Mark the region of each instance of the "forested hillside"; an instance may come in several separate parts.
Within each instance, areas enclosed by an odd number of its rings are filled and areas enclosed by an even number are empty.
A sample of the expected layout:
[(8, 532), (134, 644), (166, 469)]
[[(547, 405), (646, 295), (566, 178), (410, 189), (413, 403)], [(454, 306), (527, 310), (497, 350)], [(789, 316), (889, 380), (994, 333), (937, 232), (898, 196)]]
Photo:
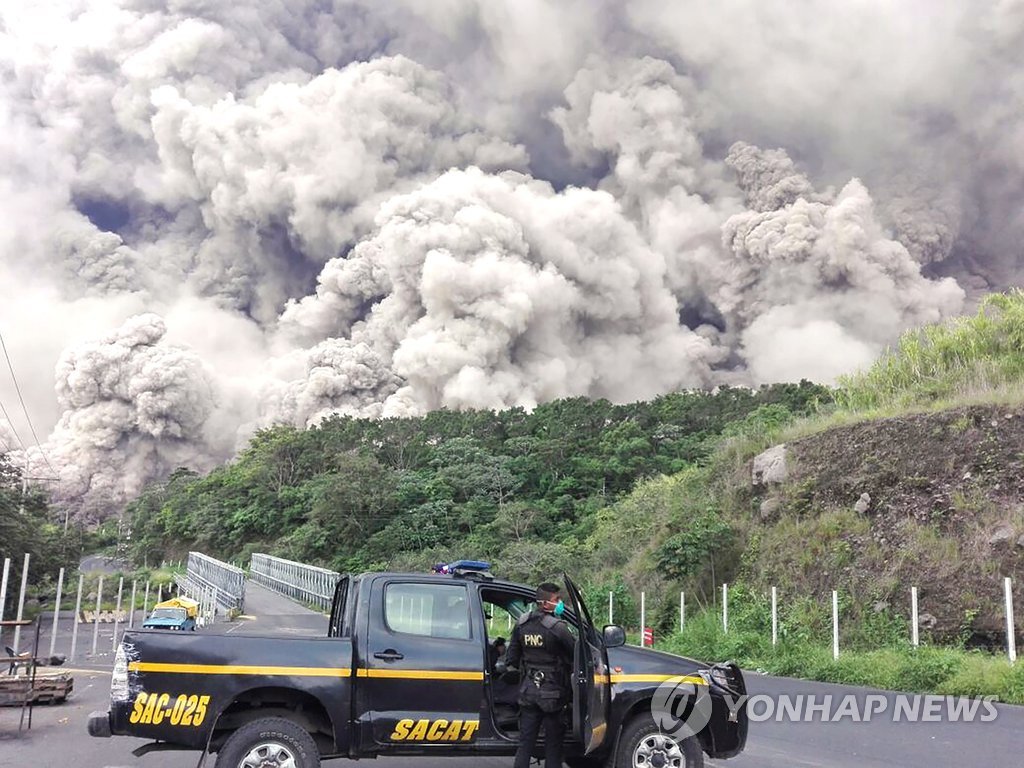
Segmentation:
[[(676, 393), (649, 402), (620, 405), (580, 398), (547, 403), (528, 413), (520, 408), (498, 412), (434, 412), (417, 419), (366, 420), (335, 417), (308, 431), (281, 426), (258, 433), (238, 459), (204, 476), (180, 469), (168, 481), (150, 487), (128, 507), (133, 554), (140, 563), (178, 556), (193, 547), (226, 558), (244, 557), (256, 550), (343, 570), (424, 566), (432, 560), (467, 556), (491, 558), (507, 577), (531, 578), (555, 573), (575, 563), (592, 548), (601, 511), (634, 488), (640, 478), (675, 474), (704, 462), (722, 434), (751, 419), (781, 423), (831, 401), (830, 390), (805, 382), (775, 385), (757, 391), (726, 387), (714, 393)], [(623, 539), (617, 543), (627, 553), (643, 542)]]

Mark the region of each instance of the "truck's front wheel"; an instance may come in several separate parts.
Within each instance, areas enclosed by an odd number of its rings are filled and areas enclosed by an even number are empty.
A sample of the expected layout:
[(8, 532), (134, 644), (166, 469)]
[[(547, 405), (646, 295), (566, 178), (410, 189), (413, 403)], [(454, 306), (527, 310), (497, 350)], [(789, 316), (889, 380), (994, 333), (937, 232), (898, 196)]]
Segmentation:
[(681, 739), (662, 731), (650, 715), (642, 715), (631, 720), (622, 730), (614, 762), (614, 768), (704, 768), (703, 753), (700, 743), (696, 737)]
[(220, 750), (216, 763), (216, 768), (320, 768), (320, 759), (316, 745), (309, 733), (291, 721), (281, 718), (265, 718), (245, 724), (231, 735)]

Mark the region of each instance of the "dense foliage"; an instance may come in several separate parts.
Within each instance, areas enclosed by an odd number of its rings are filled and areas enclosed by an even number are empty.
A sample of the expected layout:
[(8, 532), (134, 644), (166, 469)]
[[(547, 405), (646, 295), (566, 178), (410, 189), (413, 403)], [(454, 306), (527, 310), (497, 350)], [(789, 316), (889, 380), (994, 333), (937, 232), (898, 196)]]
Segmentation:
[(61, 524), (55, 521), (44, 491), (28, 483), (23, 484), (20, 470), (13, 466), (5, 455), (0, 454), (0, 566), (7, 557), (11, 559), (5, 617), (10, 617), (16, 609), (16, 601), (23, 563), (24, 554), (29, 554), (29, 583), (34, 590), (55, 577), (60, 568), (77, 562), (85, 542), (80, 528), (71, 525), (66, 535)]
[[(204, 476), (182, 469), (129, 504), (133, 553), (139, 563), (158, 561), (194, 548), (233, 559), (257, 550), (344, 570), (422, 566), (433, 558), (472, 556), (496, 559), (505, 575), (526, 578), (557, 572), (596, 547), (603, 512), (644, 478), (677, 473), (705, 462), (720, 436), (758, 414), (776, 420), (808, 413), (832, 394), (822, 387), (805, 382), (751, 389), (723, 388), (714, 393), (675, 393), (650, 402), (620, 405), (577, 398), (546, 403), (533, 410), (434, 412), (421, 418), (373, 420), (334, 417), (307, 431), (281, 426), (258, 432), (238, 459)], [(672, 545), (692, 559), (703, 543), (679, 539)], [(627, 551), (645, 543), (645, 531), (637, 531), (642, 540), (617, 538), (614, 545)], [(706, 533), (712, 538), (726, 535), (709, 520)]]

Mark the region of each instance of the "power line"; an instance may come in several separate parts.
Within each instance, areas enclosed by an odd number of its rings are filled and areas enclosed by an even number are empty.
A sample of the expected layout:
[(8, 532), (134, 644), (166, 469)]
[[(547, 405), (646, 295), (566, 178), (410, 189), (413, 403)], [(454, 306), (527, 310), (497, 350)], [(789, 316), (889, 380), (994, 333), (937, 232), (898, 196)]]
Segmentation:
[[(57, 474), (53, 468), (45, 452), (37, 435), (30, 417), (5, 343), (1, 331), (0, 334), (0, 346), (4, 355), (24, 414), (32, 435), (43, 459), (51, 473), (55, 475)], [(4, 414), (11, 424), (12, 432), (14, 429), (13, 424), (7, 414), (5, 409)], [(22, 446), (23, 450), (27, 450), (19, 436), (18, 441)]]
[[(12, 433), (24, 452), (26, 450), (25, 446), (18, 433), (2, 401), (0, 401), (0, 411), (2, 411), (4, 417), (7, 421)], [(9, 447), (5, 442), (5, 449), (9, 449)]]

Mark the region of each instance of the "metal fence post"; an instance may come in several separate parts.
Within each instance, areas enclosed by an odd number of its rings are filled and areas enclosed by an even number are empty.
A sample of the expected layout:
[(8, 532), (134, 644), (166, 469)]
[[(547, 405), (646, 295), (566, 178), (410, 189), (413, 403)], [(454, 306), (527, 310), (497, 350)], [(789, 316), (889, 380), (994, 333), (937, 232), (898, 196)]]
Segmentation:
[(912, 643), (915, 648), (919, 646), (919, 625), (918, 602), (918, 588), (915, 586), (911, 588), (912, 627)]
[(116, 604), (114, 615), (114, 622), (112, 644), (112, 650), (116, 651), (118, 640), (119, 616), (121, 611), (123, 591), (124, 578), (122, 575), (119, 580)]
[(772, 585), (771, 592), (772, 629), (772, 643), (773, 647), (777, 645), (778, 629), (777, 593), (777, 588)]
[(4, 559), (2, 578), (2, 582), (0, 582), (0, 621), (3, 620), (5, 611), (4, 611), (6, 599), (9, 576), (11, 560), (9, 557)]
[(96, 610), (94, 617), (92, 652), (93, 656), (97, 655), (99, 623), (99, 617), (101, 609), (102, 593), (103, 581), (104, 577), (102, 573), (99, 576), (97, 591)]
[(1012, 583), (1010, 577), (1005, 577), (1004, 584), (1004, 593), (1006, 609), (1007, 635), (1007, 647), (1009, 660), (1011, 664), (1015, 664), (1017, 656), (1016, 651), (1015, 625), (1013, 611), (1013, 606)]
[(684, 631), (685, 627), (685, 592), (681, 591), (680, 594), (680, 632)]
[(76, 655), (79, 624), (79, 619), (81, 608), (81, 601), (84, 579), (84, 575), (80, 574), (79, 578), (72, 632), (70, 660), (73, 661)]
[(728, 584), (723, 582), (722, 589), (723, 629), (724, 633), (728, 633)]
[(833, 657), (836, 661), (839, 656), (839, 628), (838, 605), (838, 594), (836, 590), (832, 590), (832, 608), (833, 630)]
[[(19, 600), (16, 618), (20, 622), (23, 618), (23, 613), (30, 559), (30, 553), (24, 554), (24, 561)], [(13, 649), (16, 655), (19, 650), (19, 646), (21, 627), (16, 626), (13, 643)]]
[(137, 584), (136, 580), (133, 580), (131, 594), (129, 611), (128, 616), (128, 628), (133, 630), (134, 622), (134, 616), (136, 608), (136, 590)]
[(55, 647), (58, 628), (58, 624), (64, 577), (65, 573), (65, 569), (61, 566), (59, 573), (56, 597), (54, 607), (54, 612), (51, 629), (50, 656), (55, 655)]

